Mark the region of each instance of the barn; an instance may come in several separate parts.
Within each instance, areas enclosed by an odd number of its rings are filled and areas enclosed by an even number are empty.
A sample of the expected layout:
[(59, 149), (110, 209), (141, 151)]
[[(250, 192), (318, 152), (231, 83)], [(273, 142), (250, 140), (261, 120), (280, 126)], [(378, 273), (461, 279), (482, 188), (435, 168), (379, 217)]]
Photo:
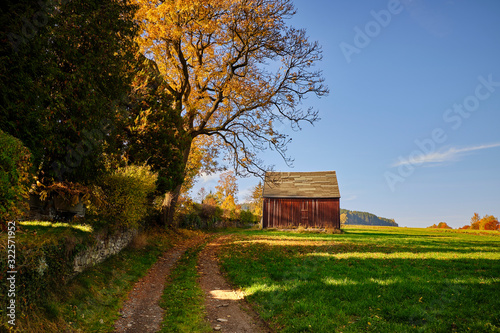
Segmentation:
[(335, 171), (326, 171), (324, 172), (267, 172), (265, 176), (265, 181), (263, 191), (263, 228), (279, 228), (296, 226), (326, 228), (340, 228), (340, 195), (339, 188)]

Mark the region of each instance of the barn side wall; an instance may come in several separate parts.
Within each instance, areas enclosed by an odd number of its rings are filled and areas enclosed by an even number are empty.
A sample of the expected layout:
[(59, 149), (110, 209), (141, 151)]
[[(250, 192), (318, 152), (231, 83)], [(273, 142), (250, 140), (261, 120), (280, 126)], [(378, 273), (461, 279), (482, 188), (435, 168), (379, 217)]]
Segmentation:
[(307, 199), (283, 198), (264, 198), (263, 203), (263, 228), (280, 228), (294, 226), (326, 228), (340, 228), (340, 201), (338, 198), (324, 199), (315, 198)]

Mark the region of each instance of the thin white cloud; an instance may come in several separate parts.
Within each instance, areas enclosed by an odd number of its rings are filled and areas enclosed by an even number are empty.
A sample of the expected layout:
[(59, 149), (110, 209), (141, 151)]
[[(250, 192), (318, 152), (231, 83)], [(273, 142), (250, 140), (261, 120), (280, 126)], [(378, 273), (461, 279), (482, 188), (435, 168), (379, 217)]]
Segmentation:
[(209, 174), (205, 173), (201, 173), (199, 177), (202, 184), (213, 182), (218, 180), (219, 179), (222, 172), (217, 172)]
[(357, 199), (357, 195), (351, 195), (346, 197), (344, 197), (346, 198), (342, 197), (342, 201), (352, 201)]
[(254, 187), (249, 187), (239, 191), (237, 195), (239, 204), (240, 203), (245, 203), (249, 201), (250, 200), (248, 200), (252, 192), (253, 188)]
[(410, 155), (410, 157), (406, 159), (400, 158), (400, 160), (392, 165), (394, 167), (405, 165), (411, 165), (434, 164), (455, 161), (462, 155), (469, 152), (491, 148), (500, 147), (500, 143), (493, 143), (495, 144), (490, 144), (474, 146), (470, 147), (458, 148), (453, 147), (448, 149), (449, 150), (427, 153), (429, 154), (424, 154), (420, 151), (416, 151)]

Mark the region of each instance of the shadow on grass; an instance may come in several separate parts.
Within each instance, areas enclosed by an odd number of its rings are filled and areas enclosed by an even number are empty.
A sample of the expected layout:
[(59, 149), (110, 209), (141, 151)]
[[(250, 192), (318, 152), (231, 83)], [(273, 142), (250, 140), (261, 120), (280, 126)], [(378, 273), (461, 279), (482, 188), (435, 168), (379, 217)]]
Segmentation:
[[(297, 244), (299, 247), (306, 246), (308, 241), (313, 242), (311, 246), (316, 246), (320, 252), (319, 246), (323, 246), (327, 250), (331, 247), (337, 247), (341, 251), (345, 251), (347, 247), (356, 246), (358, 252), (400, 252), (404, 251), (416, 253), (435, 252), (454, 252), (458, 253), (485, 252), (500, 253), (500, 237), (494, 236), (479, 236), (474, 234), (460, 233), (448, 233), (432, 230), (428, 231), (424, 229), (418, 231), (414, 234), (404, 233), (404, 229), (395, 230), (391, 229), (385, 232), (362, 230), (350, 230), (343, 234), (334, 235), (322, 234), (304, 234), (274, 231), (270, 232), (265, 230), (241, 232), (240, 234), (252, 237), (246, 239), (254, 241), (258, 240), (266, 243), (291, 243), (286, 246)], [(312, 251), (311, 247), (303, 252)]]
[(372, 244), (348, 242), (322, 241), (299, 241), (291, 239), (260, 238), (241, 242), (241, 246), (249, 246), (256, 243), (263, 247), (275, 247), (286, 248), (281, 250), (290, 253), (317, 253), (336, 254), (357, 253), (356, 256), (363, 257), (359, 254), (371, 254), (378, 255), (403, 253), (424, 254), (434, 254), (441, 257), (457, 255), (457, 257), (470, 256), (486, 256), (489, 254), (500, 254), (500, 246), (496, 243), (484, 243), (480, 245), (476, 243), (461, 242), (460, 244), (451, 242), (439, 242), (415, 244)]
[(307, 331), (314, 332), (361, 332), (373, 330), (381, 332), (432, 331), (437, 332), (464, 331), (484, 332), (497, 331), (500, 327), (496, 309), (500, 303), (495, 295), (500, 283), (464, 282), (467, 280), (440, 279), (427, 281), (416, 281), (415, 277), (406, 280), (407, 274), (388, 278), (379, 278), (375, 276), (362, 280), (351, 280), (341, 276), (330, 276), (322, 279), (280, 280), (270, 279), (269, 285), (256, 282), (247, 288), (252, 291), (249, 298), (260, 305), (261, 313), (264, 317), (282, 328), (283, 332)]

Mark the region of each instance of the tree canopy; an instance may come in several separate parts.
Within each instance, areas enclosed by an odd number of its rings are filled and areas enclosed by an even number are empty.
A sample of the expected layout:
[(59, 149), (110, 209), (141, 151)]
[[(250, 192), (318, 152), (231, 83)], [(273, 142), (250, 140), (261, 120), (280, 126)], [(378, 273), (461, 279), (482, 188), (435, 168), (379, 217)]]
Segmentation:
[[(137, 40), (143, 54), (150, 59), (154, 60), (163, 79), (165, 89), (172, 97), (172, 110), (183, 119), (177, 125), (178, 134), (187, 139), (189, 143), (183, 154), (186, 166), (193, 147), (192, 143), (195, 138), (202, 136), (208, 137), (206, 147), (218, 147), (213, 153), (223, 152), (227, 162), (231, 164), (238, 175), (256, 174), (261, 175), (268, 169), (258, 157), (258, 152), (271, 147), (290, 163), (285, 149), (290, 139), (287, 135), (278, 131), (276, 124), (289, 121), (293, 128), (299, 128), (302, 121), (313, 123), (318, 120), (318, 113), (310, 108), (302, 109), (302, 103), (308, 95), (324, 96), (329, 90), (324, 86), (321, 71), (314, 69), (314, 65), (322, 58), (320, 44), (308, 40), (305, 30), (297, 29), (287, 25), (287, 20), (296, 13), (291, 0), (225, 0), (162, 1), (136, 0), (139, 7), (136, 18), (142, 28)], [(173, 195), (173, 205), (180, 191), (180, 185)]]

